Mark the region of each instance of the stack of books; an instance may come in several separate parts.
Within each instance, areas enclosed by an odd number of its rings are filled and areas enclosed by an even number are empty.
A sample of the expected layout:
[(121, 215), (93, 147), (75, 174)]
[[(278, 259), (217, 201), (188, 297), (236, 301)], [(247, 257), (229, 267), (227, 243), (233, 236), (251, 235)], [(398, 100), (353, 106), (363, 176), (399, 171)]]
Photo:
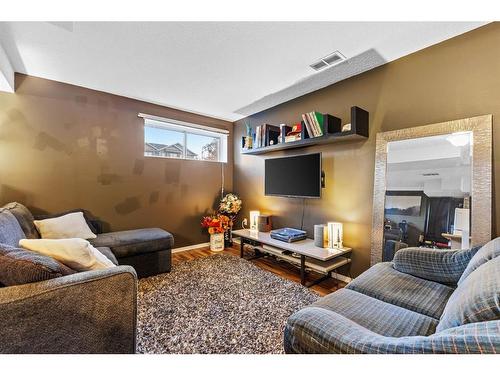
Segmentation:
[(279, 142), (281, 131), (280, 127), (268, 124), (264, 124), (256, 127), (255, 140), (254, 144), (256, 148), (263, 147), (276, 144)]
[(325, 134), (324, 123), (324, 119), (323, 114), (318, 112), (314, 111), (308, 113), (302, 114), (302, 118), (309, 136), (311, 138), (322, 136)]
[(279, 138), (278, 143), (285, 143), (286, 141), (286, 137), (289, 132), (292, 131), (292, 127), (288, 126), (285, 124), (281, 124), (279, 125), (280, 129), (280, 134)]
[[(285, 143), (297, 141), (302, 139), (302, 124), (300, 123), (296, 123), (298, 124), (293, 125), (290, 131), (287, 132), (285, 137), (284, 138)], [(289, 129), (291, 128), (287, 127), (285, 127)]]

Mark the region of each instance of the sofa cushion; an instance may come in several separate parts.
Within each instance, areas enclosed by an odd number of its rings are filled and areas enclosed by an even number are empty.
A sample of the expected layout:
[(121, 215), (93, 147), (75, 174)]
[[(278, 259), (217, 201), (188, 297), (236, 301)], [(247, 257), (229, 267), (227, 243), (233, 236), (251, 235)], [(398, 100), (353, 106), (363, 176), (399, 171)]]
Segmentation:
[(397, 337), (421, 335), (426, 336), (434, 333), (438, 320), (432, 318), (401, 307), (384, 302), (353, 290), (344, 288), (322, 298), (311, 306), (323, 308), (334, 312), (343, 316), (357, 324), (371, 331), (387, 337)]
[(481, 247), (480, 245), (469, 249), (459, 250), (447, 250), (423, 248), (409, 248), (403, 249), (397, 252), (393, 261), (393, 265), (396, 270), (424, 279), (441, 283), (456, 285), (470, 261)]
[(79, 271), (99, 270), (116, 266), (108, 258), (94, 247), (86, 240), (79, 238), (69, 238), (67, 239), (24, 239), (20, 241), (20, 246), (26, 249), (48, 256), (52, 257), (60, 262), (73, 269)]
[(10, 246), (4, 244), (0, 244), (0, 283), (6, 286), (18, 285), (46, 280), (75, 273), (75, 272), (61, 263), (50, 257), (26, 250)]
[(45, 239), (67, 239), (74, 238), (87, 239), (96, 238), (96, 234), (91, 231), (86, 221), (82, 212), (74, 212), (65, 215), (53, 218), (41, 220), (35, 220), (34, 223), (42, 238)]
[(118, 262), (115, 256), (109, 247), (96, 247), (96, 249), (109, 259), (113, 264), (118, 265)]
[[(286, 353), (341, 354), (496, 354), (500, 353), (500, 321), (480, 322), (457, 327), (428, 336), (386, 337), (372, 332), (337, 313), (325, 309), (314, 307), (307, 307), (298, 311), (288, 318), (284, 333), (284, 348)], [(400, 366), (400, 371), (404, 371), (405, 366)]]
[(469, 262), (458, 282), (458, 284), (462, 283), (472, 272), (485, 263), (494, 258), (500, 256), (500, 237), (499, 237), (492, 240), (480, 248), (472, 258)]
[(36, 220), (42, 220), (61, 217), (68, 214), (80, 212), (82, 213), (87, 224), (89, 228), (94, 234), (98, 234), (100, 231), (101, 224), (89, 211), (80, 208), (74, 209), (68, 210), (54, 214), (36, 215)]
[(123, 231), (99, 234), (96, 239), (91, 239), (90, 242), (97, 247), (109, 247), (118, 258), (133, 256), (138, 254), (154, 252), (162, 250), (169, 249), (173, 246), (173, 237), (170, 233), (158, 228), (146, 228), (148, 229), (143, 229)]
[(15, 247), (19, 246), (18, 245), (20, 240), (26, 238), (26, 237), (19, 223), (13, 214), (8, 210), (4, 210), (0, 212), (0, 243)]
[(377, 263), (346, 286), (347, 289), (350, 289), (388, 303), (402, 307), (434, 318), (439, 319), (444, 309), (448, 299), (455, 289), (439, 283), (418, 278), (408, 274), (400, 272), (394, 269), (391, 262)]
[(41, 238), (34, 224), (34, 219), (32, 213), (23, 205), (16, 202), (12, 202), (5, 205), (1, 210), (8, 210), (15, 216), (23, 231), (26, 237), (27, 238), (32, 239)]
[(497, 257), (485, 263), (472, 272), (458, 287), (449, 299), (437, 328), (438, 332), (465, 324), (495, 320), (500, 320), (500, 257)]

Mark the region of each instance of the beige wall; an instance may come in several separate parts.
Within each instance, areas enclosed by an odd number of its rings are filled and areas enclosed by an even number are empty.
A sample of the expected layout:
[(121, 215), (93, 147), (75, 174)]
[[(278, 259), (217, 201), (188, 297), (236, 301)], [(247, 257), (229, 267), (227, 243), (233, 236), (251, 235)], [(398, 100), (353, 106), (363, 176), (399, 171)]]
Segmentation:
[[(354, 104), (370, 111), (370, 138), (365, 142), (350, 144), (332, 144), (259, 156), (241, 156), (240, 151), (241, 136), (245, 133), (242, 121), (236, 122), (234, 131), (235, 141), (234, 188), (243, 198), (246, 217), (249, 209), (259, 209), (275, 215), (275, 227), (286, 226), (300, 226), (301, 200), (297, 199), (264, 196), (263, 187), (264, 159), (268, 157), (322, 151), (326, 177), (326, 187), (320, 200), (306, 200), (305, 217), (305, 227), (311, 233), (314, 224), (333, 220), (344, 222), (345, 244), (354, 248), (352, 269), (356, 275), (369, 267), (370, 242), (375, 144), (375, 134), (379, 132), (493, 113), (494, 161), (495, 196), (500, 191), (499, 170), (500, 166), (500, 133), (497, 129), (500, 116), (500, 23), (494, 23), (423, 50), (373, 70), (288, 102), (247, 118), (253, 126), (266, 122), (273, 124), (297, 122), (302, 113), (314, 110), (335, 115), (349, 123), (349, 110)], [(499, 200), (494, 200), (494, 216), (500, 209)], [(493, 223), (493, 233), (500, 233), (498, 224)]]
[[(136, 115), (140, 112), (232, 130), (232, 123), (66, 84), (23, 75), (16, 75), (16, 94), (0, 93), (0, 204), (15, 200), (25, 204), (36, 212), (56, 212), (78, 207), (85, 208), (107, 223), (108, 229), (119, 230), (146, 227), (161, 227), (175, 234), (176, 247), (208, 241), (208, 236), (202, 233), (199, 224), (201, 215), (211, 209), (220, 193), (221, 181), (221, 163), (153, 158), (144, 158), (143, 153), (143, 120)], [(224, 164), (227, 190), (232, 190), (232, 155), (230, 151), (228, 164)], [(229, 151), (233, 148), (230, 136)]]

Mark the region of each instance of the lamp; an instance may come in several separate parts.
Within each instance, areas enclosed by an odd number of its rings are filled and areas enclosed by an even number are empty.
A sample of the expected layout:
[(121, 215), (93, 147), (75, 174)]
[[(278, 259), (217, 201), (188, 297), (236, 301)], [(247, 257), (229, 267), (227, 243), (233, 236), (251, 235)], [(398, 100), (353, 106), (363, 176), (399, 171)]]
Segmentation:
[(329, 222), (327, 223), (328, 233), (328, 247), (331, 248), (342, 248), (343, 246), (343, 224), (339, 222)]
[(257, 231), (258, 229), (258, 218), (260, 215), (260, 211), (253, 210), (255, 211), (250, 211), (249, 215), (250, 217), (250, 230)]
[(454, 234), (461, 234), (462, 237), (461, 246), (462, 249), (467, 249), (470, 247), (469, 242), (469, 233), (470, 229), (469, 216), (469, 209), (460, 208), (456, 208), (454, 218)]

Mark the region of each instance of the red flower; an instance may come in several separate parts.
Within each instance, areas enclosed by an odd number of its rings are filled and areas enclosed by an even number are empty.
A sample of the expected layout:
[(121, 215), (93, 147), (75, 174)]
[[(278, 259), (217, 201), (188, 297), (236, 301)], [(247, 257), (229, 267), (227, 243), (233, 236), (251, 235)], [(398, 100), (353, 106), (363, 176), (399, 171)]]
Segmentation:
[(222, 233), (226, 231), (229, 227), (230, 221), (228, 217), (224, 215), (214, 215), (210, 216), (202, 217), (201, 226), (204, 228), (208, 228), (209, 234), (218, 233)]

